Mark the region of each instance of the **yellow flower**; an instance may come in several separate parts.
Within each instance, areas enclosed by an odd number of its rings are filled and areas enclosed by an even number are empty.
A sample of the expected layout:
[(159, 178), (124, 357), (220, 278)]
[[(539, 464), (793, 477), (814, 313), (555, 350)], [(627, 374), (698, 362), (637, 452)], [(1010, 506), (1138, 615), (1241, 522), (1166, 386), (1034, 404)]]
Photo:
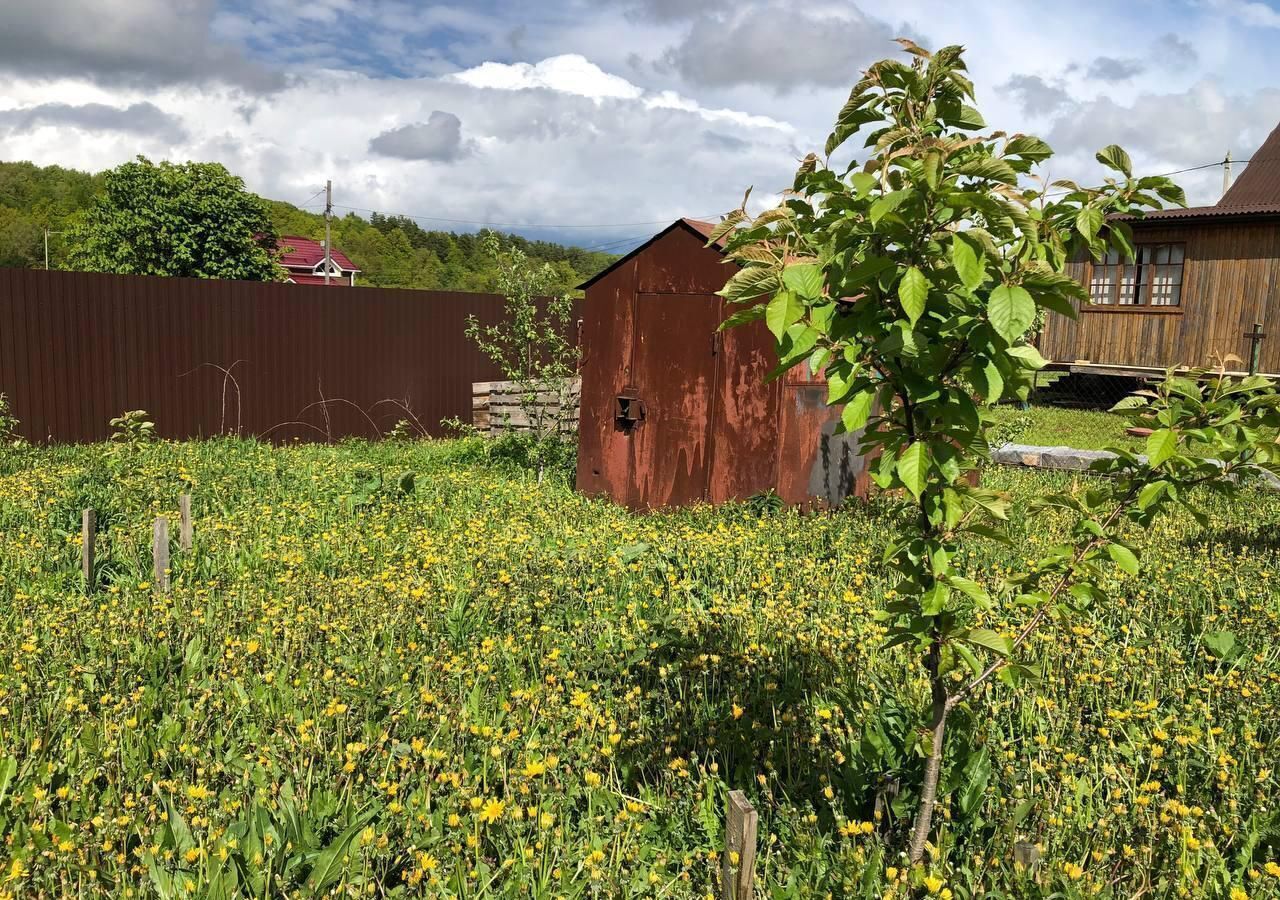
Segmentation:
[(945, 880), (936, 876), (926, 876), (923, 881), (923, 885), (930, 894), (938, 894), (945, 885)]
[(482, 822), (489, 823), (496, 822), (503, 814), (505, 807), (505, 802), (495, 799), (491, 799), (484, 804), (479, 816)]
[(526, 777), (536, 777), (545, 773), (546, 767), (544, 763), (535, 760), (527, 763), (522, 770), (522, 774)]
[(592, 772), (587, 772), (584, 777), (584, 780), (587, 786), (593, 788), (599, 787), (602, 781), (601, 777), (598, 773)]

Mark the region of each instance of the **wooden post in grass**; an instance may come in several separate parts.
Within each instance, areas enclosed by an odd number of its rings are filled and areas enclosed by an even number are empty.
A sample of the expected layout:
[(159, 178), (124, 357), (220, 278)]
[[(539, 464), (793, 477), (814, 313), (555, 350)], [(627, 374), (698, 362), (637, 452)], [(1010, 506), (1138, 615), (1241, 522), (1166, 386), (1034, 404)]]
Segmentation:
[(740, 789), (729, 792), (726, 812), (725, 849), (722, 859), (722, 893), (725, 900), (751, 900), (754, 890), (754, 868), (757, 839), (758, 814)]
[(82, 559), (81, 564), (85, 593), (92, 593), (95, 587), (94, 580), (96, 529), (96, 513), (92, 508), (87, 508), (82, 511)]
[(179, 496), (180, 524), (180, 548), (185, 552), (190, 552), (193, 542), (193, 527), (191, 515), (191, 494), (184, 493)]
[(153, 571), (155, 590), (166, 595), (169, 591), (169, 537), (168, 520), (164, 517), (159, 517), (154, 520), (153, 531)]

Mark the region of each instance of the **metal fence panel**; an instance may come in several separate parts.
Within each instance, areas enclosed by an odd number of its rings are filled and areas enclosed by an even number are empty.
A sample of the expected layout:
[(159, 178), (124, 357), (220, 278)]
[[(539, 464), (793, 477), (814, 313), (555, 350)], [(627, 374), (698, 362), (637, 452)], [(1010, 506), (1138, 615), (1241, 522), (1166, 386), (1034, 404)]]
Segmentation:
[(9, 269), (0, 269), (0, 391), (7, 395), (24, 437), (32, 441), (89, 442), (109, 437), (108, 419), (128, 409), (147, 409), (162, 436), (179, 440), (236, 432), (279, 440), (377, 436), (407, 414), (396, 404), (404, 404), (430, 433), (439, 435), (442, 418), (471, 419), (471, 383), (501, 378), (501, 373), (463, 335), (468, 314), (493, 323), (503, 315), (503, 298), (493, 294), (311, 286)]

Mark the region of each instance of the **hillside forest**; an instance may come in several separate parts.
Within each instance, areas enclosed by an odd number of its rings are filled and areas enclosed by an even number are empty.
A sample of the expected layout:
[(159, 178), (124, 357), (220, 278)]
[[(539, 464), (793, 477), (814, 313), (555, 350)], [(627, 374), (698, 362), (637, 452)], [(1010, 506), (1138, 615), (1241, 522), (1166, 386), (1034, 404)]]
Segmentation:
[[(426, 230), (409, 217), (374, 213), (366, 218), (351, 212), (332, 221), (333, 242), (363, 270), (357, 284), (381, 287), (473, 291), (491, 291), (497, 286), (498, 266), (481, 248), (481, 233)], [(49, 268), (66, 267), (67, 249), (64, 234), (76, 222), (102, 187), (102, 175), (55, 166), (42, 167), (29, 162), (0, 162), (0, 267), (39, 268), (44, 266), (45, 228), (49, 229)], [(504, 249), (515, 245), (534, 259), (549, 263), (556, 272), (555, 291), (566, 292), (616, 259), (615, 255), (500, 233)], [(323, 216), (282, 201), (267, 200), (277, 233), (321, 239), (325, 230)]]

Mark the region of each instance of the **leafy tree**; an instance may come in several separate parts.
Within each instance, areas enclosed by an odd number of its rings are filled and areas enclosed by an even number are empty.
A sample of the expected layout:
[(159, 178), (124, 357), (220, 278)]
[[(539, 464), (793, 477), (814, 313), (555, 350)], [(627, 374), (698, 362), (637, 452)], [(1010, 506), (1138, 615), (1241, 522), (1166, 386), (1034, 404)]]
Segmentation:
[[(1133, 178), (1128, 156), (1117, 145), (1103, 149), (1096, 158), (1116, 174), (1100, 186), (1024, 184), (1053, 151), (1029, 135), (985, 134), (959, 46), (932, 53), (904, 40), (911, 63), (890, 59), (873, 64), (852, 90), (820, 157), (810, 153), (799, 168), (788, 200), (752, 219), (742, 207), (728, 215), (711, 239), (727, 238), (727, 255), (742, 266), (721, 293), (744, 306), (726, 326), (763, 318), (777, 340), (779, 374), (801, 363), (826, 374), (830, 403), (841, 406), (844, 430), (866, 429), (863, 449), (879, 456), (872, 473), (879, 486), (909, 499), (910, 514), (884, 553), (900, 577), (896, 599), (884, 611), (889, 646), (905, 645), (918, 655), (929, 688), (927, 726), (915, 735), (924, 764), (908, 849), (913, 864), (924, 855), (945, 759), (971, 758), (962, 733), (946, 756), (948, 718), (963, 708), (970, 723), (994, 676), (1013, 684), (1034, 671), (1024, 658), (1027, 639), (1038, 627), (1106, 599), (1100, 585), (1107, 563), (1135, 574), (1139, 559), (1122, 526), (1146, 527), (1157, 511), (1189, 502), (1192, 484), (1234, 490), (1236, 476), (1275, 466), (1276, 449), (1258, 442), (1260, 426), (1276, 423), (1276, 394), (1264, 380), (1173, 378), (1144, 402), (1140, 416), (1155, 427), (1145, 459), (1123, 451), (1099, 468), (1108, 478), (1082, 492), (1045, 500), (1077, 516), (1073, 541), (1053, 549), (1031, 572), (1008, 580), (999, 599), (1029, 610), (1023, 626), (1011, 636), (985, 626), (994, 599), (978, 584), (960, 575), (954, 561), (963, 540), (1005, 540), (1009, 498), (970, 485), (965, 477), (989, 451), (986, 406), (1008, 396), (1026, 397), (1031, 375), (1045, 362), (1024, 337), (1040, 310), (1071, 316), (1085, 292), (1063, 269), (1077, 252), (1099, 256), (1111, 247), (1133, 257), (1131, 228), (1107, 216), (1185, 202), (1181, 189), (1163, 177)], [(867, 159), (836, 169), (830, 158), (856, 133), (866, 130)], [(1206, 449), (1222, 458), (1216, 465), (1197, 458)]]
[(500, 368), (506, 379), (515, 382), (536, 444), (531, 456), (541, 479), (546, 463), (560, 453), (564, 429), (577, 408), (576, 377), (581, 351), (574, 337), (574, 305), (569, 295), (547, 296), (556, 281), (556, 270), (548, 263), (536, 264), (517, 246), (504, 250), (498, 234), (489, 231), (481, 236), (482, 248), (495, 263), (498, 271), (497, 288), (505, 299), (505, 316), (501, 322), (485, 325), (469, 315), (465, 334)]
[(70, 235), (70, 266), (85, 271), (263, 281), (280, 280), (282, 271), (273, 259), (276, 237), (265, 202), (246, 190), (242, 180), (217, 163), (154, 164), (142, 156), (105, 173), (104, 188)]

